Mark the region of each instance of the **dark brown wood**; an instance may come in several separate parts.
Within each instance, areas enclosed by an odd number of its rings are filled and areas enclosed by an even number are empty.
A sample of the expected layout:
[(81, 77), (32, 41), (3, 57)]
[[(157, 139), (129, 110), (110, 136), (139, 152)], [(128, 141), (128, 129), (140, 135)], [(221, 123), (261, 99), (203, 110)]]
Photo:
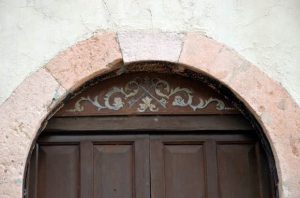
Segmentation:
[(205, 155), (206, 175), (207, 193), (207, 197), (212, 198), (217, 198), (221, 195), (219, 195), (218, 182), (218, 165), (217, 160), (216, 141), (214, 140), (209, 140), (205, 142)]
[(82, 131), (83, 133), (89, 131), (151, 131), (189, 131), (217, 130), (221, 131), (228, 130), (237, 131), (241, 132), (247, 130), (252, 130), (251, 126), (246, 119), (239, 115), (210, 115), (208, 116), (132, 116), (110, 117), (81, 117), (71, 118), (52, 118), (47, 125), (45, 131), (59, 132), (76, 131)]
[[(264, 155), (254, 135), (238, 134), (206, 134), (198, 135), (187, 133), (183, 134), (153, 135), (99, 135), (95, 134), (89, 135), (72, 135), (68, 134), (62, 135), (45, 135), (39, 138), (38, 171), (33, 174), (32, 178), (37, 178), (37, 187), (32, 189), (33, 193), (37, 189), (37, 197), (76, 197), (80, 194), (80, 197), (111, 198), (141, 197), (146, 198), (154, 197), (165, 198), (197, 197), (214, 198), (256, 197), (261, 198), (273, 197), (270, 186), (269, 172)], [(37, 162), (36, 158), (32, 158), (32, 163)]]
[(149, 147), (150, 149), (149, 140), (149, 136), (147, 135), (141, 135), (134, 143), (134, 151), (135, 159), (134, 157), (135, 177), (135, 196), (136, 198), (140, 197), (145, 198), (149, 198), (151, 197), (150, 190), (150, 161), (150, 156)]
[(257, 161), (256, 159), (257, 170), (257, 174), (258, 178), (256, 179), (260, 182), (258, 182), (260, 197), (262, 198), (275, 197), (275, 193), (274, 195), (275, 190), (273, 188), (272, 190), (272, 185), (269, 184), (272, 183), (270, 177), (270, 171), (269, 171), (267, 159), (264, 152), (262, 152), (262, 149), (260, 144), (258, 143), (256, 143), (255, 148), (256, 155)]
[[(70, 145), (77, 144), (82, 141), (92, 141), (94, 145), (96, 142), (109, 143), (113, 142), (117, 144), (124, 142), (131, 142), (135, 138), (144, 136), (144, 134), (147, 136), (148, 132), (146, 133), (136, 133), (133, 136), (132, 133), (123, 133), (110, 135), (106, 134), (98, 133), (85, 134), (67, 133), (63, 134), (49, 133), (45, 134), (39, 138), (38, 143), (45, 145), (59, 144), (66, 145)], [(251, 143), (256, 141), (255, 134), (251, 131), (247, 134), (243, 133), (239, 134), (236, 134), (230, 131), (225, 132), (221, 133), (217, 131), (211, 133), (185, 132), (181, 132), (171, 133), (158, 136), (161, 138), (167, 138), (169, 144), (175, 144), (178, 142), (182, 142), (182, 139), (179, 139), (179, 137), (184, 138), (185, 143), (192, 143), (195, 141), (199, 141), (200, 137), (202, 141), (206, 141), (229, 142), (249, 142)], [(150, 132), (149, 135), (152, 136), (158, 133), (153, 133), (153, 135)]]
[(150, 163), (151, 177), (150, 175), (151, 181), (151, 197), (154, 198), (165, 198), (165, 190), (166, 192), (165, 186), (166, 188), (165, 180), (164, 175), (165, 177), (165, 171), (163, 162), (164, 158), (163, 153), (164, 148), (162, 142), (158, 139), (157, 138), (151, 140), (150, 149)]
[(165, 174), (166, 196), (168, 198), (195, 197), (205, 197), (205, 182), (203, 145), (199, 144), (195, 145), (184, 145), (165, 145), (164, 152)]
[(259, 145), (257, 142), (255, 145), (256, 167), (257, 167), (256, 171), (257, 173), (256, 176), (257, 176), (256, 179), (258, 182), (258, 186), (259, 198), (263, 198), (264, 197), (264, 193), (265, 189), (264, 191), (263, 181), (263, 177), (261, 157)]
[[(94, 197), (109, 198), (120, 197), (124, 198), (128, 197), (143, 197), (148, 198), (150, 197), (149, 168), (149, 143), (148, 136), (141, 135), (137, 136), (118, 136), (115, 138), (109, 137), (115, 139), (114, 142), (110, 142), (105, 138), (103, 142), (93, 139), (94, 145), (94, 179), (94, 186), (98, 186), (98, 188), (94, 188)], [(124, 139), (128, 139), (125, 142)]]
[[(150, 185), (149, 154), (149, 139), (148, 135), (130, 135), (108, 136), (98, 136), (98, 138), (93, 138), (94, 136), (71, 136), (57, 136), (53, 139), (48, 137), (40, 138), (39, 143), (41, 148), (38, 154), (39, 162), (38, 172), (33, 174), (33, 178), (37, 175), (39, 179), (38, 185), (32, 189), (38, 191), (38, 197), (83, 197), (106, 198), (123, 197), (121, 198), (132, 197), (141, 197), (150, 198)], [(36, 161), (33, 157), (32, 162)], [(34, 165), (31, 169), (35, 170)]]
[(38, 179), (37, 181), (38, 172), (37, 174), (38, 168), (38, 164), (39, 158), (38, 160), (39, 145), (37, 144), (32, 152), (31, 159), (29, 163), (28, 173), (27, 178), (28, 176), (27, 181), (28, 187), (26, 191), (26, 198), (37, 198), (37, 189)]
[(101, 198), (120, 198), (118, 197), (130, 198), (134, 196), (134, 171), (133, 164), (134, 158), (133, 149), (134, 151), (133, 145), (122, 145), (95, 145), (94, 148), (94, 182), (94, 197)]
[(150, 150), (151, 174), (151, 185), (152, 197), (169, 198), (193, 197), (197, 198), (206, 197), (206, 187), (205, 163), (204, 142), (198, 139), (195, 139), (195, 135), (186, 139), (181, 136), (174, 136), (170, 138), (167, 136), (151, 136)]
[(78, 116), (91, 116), (116, 115), (144, 115), (189, 114), (195, 115), (198, 114), (238, 114), (238, 111), (222, 96), (210, 87), (203, 83), (180, 76), (165, 74), (140, 72), (123, 75), (99, 82), (96, 84), (81, 92), (75, 97), (68, 101), (62, 109), (54, 115), (55, 117)]
[(80, 144), (80, 196), (81, 198), (86, 197), (93, 197), (93, 186), (94, 188), (93, 181), (94, 173), (93, 158), (94, 160), (93, 153), (93, 145), (91, 141), (81, 141)]
[(40, 145), (39, 150), (38, 184), (37, 187), (37, 197), (50, 198), (75, 198), (79, 197), (79, 147), (76, 145)]
[[(262, 152), (260, 148), (257, 148), (257, 144), (255, 139), (233, 135), (227, 135), (227, 138), (221, 139), (217, 136), (211, 135), (212, 139), (208, 140), (206, 136), (198, 135), (185, 136), (171, 135), (166, 135), (155, 137), (151, 136), (151, 155), (150, 159), (151, 163), (151, 169), (152, 195), (163, 198), (172, 197), (206, 197), (210, 198), (219, 197), (229, 197), (233, 198), (237, 197), (270, 197), (270, 182), (265, 182), (269, 177), (269, 173), (264, 173), (258, 165), (258, 153)], [(202, 151), (196, 155), (191, 155), (188, 151), (200, 145), (204, 145)], [(197, 166), (193, 162), (200, 160), (202, 164)], [(180, 168), (176, 168), (182, 165), (187, 165), (187, 168)], [(184, 175), (191, 180), (185, 182)], [(180, 157), (175, 158), (172, 154), (176, 155), (177, 152)], [(196, 171), (203, 172), (204, 176), (196, 177), (202, 174)], [(186, 190), (192, 186), (194, 187), (190, 190)], [(198, 184), (197, 188), (192, 185)], [(261, 184), (263, 189), (260, 191)], [(173, 164), (167, 163), (171, 161)], [(201, 181), (204, 177), (205, 181)], [(264, 163), (262, 166), (266, 166)]]
[(217, 146), (218, 170), (220, 191), (222, 198), (238, 198), (242, 197), (247, 198), (260, 197), (259, 186), (259, 181), (257, 175), (257, 170), (258, 168), (256, 162), (257, 158), (255, 148), (255, 144), (250, 144), (236, 143), (234, 144), (230, 143), (226, 144), (222, 143)]

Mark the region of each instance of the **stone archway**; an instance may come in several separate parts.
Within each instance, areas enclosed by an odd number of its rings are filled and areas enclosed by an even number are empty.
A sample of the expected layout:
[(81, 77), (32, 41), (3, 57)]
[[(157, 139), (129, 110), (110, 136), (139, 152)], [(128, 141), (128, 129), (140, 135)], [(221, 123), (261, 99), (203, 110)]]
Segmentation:
[(174, 33), (150, 33), (127, 32), (123, 33), (100, 33), (87, 40), (80, 42), (59, 54), (41, 69), (27, 78), (0, 107), (1, 122), (0, 124), (1, 132), (0, 146), (1, 150), (0, 165), (1, 179), (0, 192), (3, 197), (22, 197), (23, 176), (30, 148), (44, 121), (54, 110), (57, 105), (71, 92), (93, 77), (104, 74), (119, 68), (122, 62), (127, 63), (142, 61), (165, 61), (182, 64), (178, 70), (186, 68), (200, 73), (204, 73), (226, 85), (247, 107), (252, 113), (260, 124), (271, 145), (275, 159), (279, 177), (279, 188), (281, 197), (299, 197), (300, 172), (297, 170), (300, 165), (300, 109), (281, 85), (270, 78), (256, 67), (241, 57), (237, 53), (221, 44), (207, 37), (197, 33), (178, 34)]

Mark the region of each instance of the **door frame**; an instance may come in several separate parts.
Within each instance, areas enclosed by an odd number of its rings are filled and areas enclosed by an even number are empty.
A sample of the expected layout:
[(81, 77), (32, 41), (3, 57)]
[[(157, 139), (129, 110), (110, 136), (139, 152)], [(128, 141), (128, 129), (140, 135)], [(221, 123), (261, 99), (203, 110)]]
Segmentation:
[[(204, 133), (202, 132), (212, 133), (224, 131), (224, 130), (233, 132), (240, 131), (249, 132), (249, 129), (256, 134), (266, 154), (270, 169), (272, 185), (275, 190), (275, 197), (279, 197), (277, 183), (278, 185), (278, 177), (273, 154), (270, 145), (262, 128), (254, 116), (249, 110), (244, 103), (239, 100), (230, 89), (219, 82), (211, 78), (200, 73), (196, 73), (190, 70), (186, 70), (185, 73), (180, 73), (179, 75), (193, 79), (212, 87), (220, 94), (231, 101), (235, 108), (239, 110), (240, 114), (236, 115), (222, 115), (221, 117), (218, 115), (203, 115), (199, 116), (195, 115), (182, 116), (178, 115), (174, 116), (166, 115), (153, 116), (149, 115), (145, 116), (114, 116), (114, 115), (98, 117), (71, 117), (67, 118), (57, 117), (51, 117), (73, 97), (79, 93), (100, 81), (115, 77), (120, 75), (119, 71), (117, 70), (96, 78), (86, 83), (68, 96), (48, 117), (44, 122), (39, 134), (44, 133), (61, 133), (62, 131), (77, 132), (75, 133), (97, 131), (101, 125), (103, 133), (111, 133), (119, 131), (122, 127), (126, 131), (136, 131), (142, 129), (131, 123), (143, 121), (150, 127), (143, 128), (145, 131), (156, 130), (160, 130), (166, 132), (173, 130), (176, 130), (176, 121), (178, 118), (189, 124), (185, 125), (177, 125), (177, 130), (182, 131), (183, 130)], [(137, 72), (135, 67), (138, 63), (127, 66), (127, 70), (125, 73)], [(170, 124), (164, 124), (161, 126), (155, 125), (157, 118), (160, 120), (170, 120)], [(69, 127), (69, 123), (76, 125), (79, 121), (85, 123), (83, 128), (73, 128)], [(161, 63), (161, 68), (158, 68), (159, 71), (164, 70), (162, 73), (170, 73), (169, 69), (164, 67), (165, 63)], [(216, 119), (220, 125), (213, 125), (207, 124)], [(123, 123), (116, 128), (112, 124), (116, 121)], [(95, 124), (90, 125), (89, 119), (94, 120)], [(150, 72), (156, 72), (154, 68)], [(140, 72), (145, 70), (142, 69), (137, 71)], [(134, 67), (133, 71), (130, 67)], [(65, 120), (68, 124), (64, 124)], [(142, 63), (146, 65), (149, 63)], [(24, 189), (26, 186), (25, 182)]]

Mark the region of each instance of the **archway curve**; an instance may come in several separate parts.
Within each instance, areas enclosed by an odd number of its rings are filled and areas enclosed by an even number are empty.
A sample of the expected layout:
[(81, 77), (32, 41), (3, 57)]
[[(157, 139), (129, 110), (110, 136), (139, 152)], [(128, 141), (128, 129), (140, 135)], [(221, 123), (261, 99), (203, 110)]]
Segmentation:
[[(102, 33), (79, 43), (55, 57), (43, 68), (28, 77), (0, 107), (1, 115), (1, 128), (4, 133), (2, 134), (1, 149), (5, 155), (1, 157), (3, 180), (1, 184), (1, 194), (8, 197), (21, 197), (23, 177), (26, 162), (31, 145), (41, 127), (41, 124), (65, 97), (88, 80), (96, 76), (103, 75), (118, 68), (122, 62), (128, 63), (138, 61), (167, 61), (182, 65), (176, 68), (179, 72), (187, 68), (197, 73), (203, 73), (223, 83), (249, 110), (259, 123), (270, 143), (274, 155), (279, 176), (279, 189), (280, 197), (298, 197), (300, 193), (298, 188), (300, 177), (300, 172), (293, 172), (300, 166), (299, 141), (300, 112), (299, 108), (293, 100), (281, 86), (256, 67), (242, 58), (233, 51), (207, 37), (197, 33), (179, 34), (173, 33), (159, 34), (153, 33), (149, 34), (136, 32), (123, 34), (107, 33)], [(164, 49), (172, 49), (169, 54)], [(137, 39), (136, 34), (141, 35)]]

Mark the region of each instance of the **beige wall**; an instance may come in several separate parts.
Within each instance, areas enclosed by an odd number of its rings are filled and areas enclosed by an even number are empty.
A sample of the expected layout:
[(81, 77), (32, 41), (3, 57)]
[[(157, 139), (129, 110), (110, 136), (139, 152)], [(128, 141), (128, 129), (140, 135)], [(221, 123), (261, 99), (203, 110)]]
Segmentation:
[(294, 0), (173, 0), (155, 0), (151, 1), (145, 0), (63, 0), (59, 1), (51, 0), (0, 0), (0, 104), (4, 101), (23, 80), (27, 76), (45, 64), (58, 53), (80, 40), (87, 38), (95, 31), (119, 30), (143, 30), (148, 32), (173, 31), (200, 31), (234, 49), (284, 86), (296, 101), (300, 104), (300, 45), (300, 0)]

